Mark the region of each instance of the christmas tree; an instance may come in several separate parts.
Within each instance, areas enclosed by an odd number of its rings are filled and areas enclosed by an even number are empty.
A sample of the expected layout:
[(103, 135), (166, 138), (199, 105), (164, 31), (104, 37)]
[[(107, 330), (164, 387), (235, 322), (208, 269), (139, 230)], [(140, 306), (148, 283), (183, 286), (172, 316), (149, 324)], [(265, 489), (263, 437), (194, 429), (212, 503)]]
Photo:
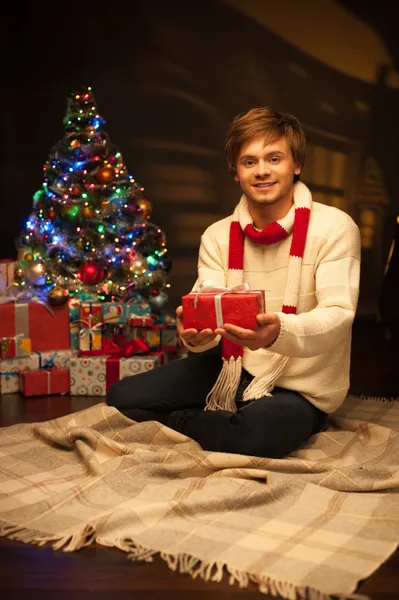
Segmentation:
[(19, 261), (15, 273), (15, 285), (18, 291), (32, 297), (38, 297), (54, 305), (61, 305), (70, 298), (94, 301), (116, 301), (127, 302), (135, 299), (149, 301), (155, 313), (165, 305), (168, 299), (164, 289), (168, 287), (167, 278), (172, 264), (167, 252), (164, 233), (159, 227), (149, 221), (152, 208), (141, 187), (128, 172), (124, 159), (103, 129), (104, 119), (99, 115), (91, 88), (87, 87), (72, 93), (68, 102), (67, 113), (64, 119), (65, 135), (52, 149), (44, 166), (44, 181), (42, 187), (33, 196), (33, 209), (18, 242)]

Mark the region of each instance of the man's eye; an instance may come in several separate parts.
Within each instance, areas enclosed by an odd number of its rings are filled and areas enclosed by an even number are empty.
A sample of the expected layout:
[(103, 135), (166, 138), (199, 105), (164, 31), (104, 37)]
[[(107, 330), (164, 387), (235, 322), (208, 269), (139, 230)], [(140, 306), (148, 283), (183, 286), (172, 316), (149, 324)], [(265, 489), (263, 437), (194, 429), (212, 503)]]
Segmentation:
[(253, 160), (249, 160), (245, 161), (244, 165), (247, 166), (251, 166), (255, 163), (254, 162)]
[(277, 163), (280, 162), (280, 157), (273, 157), (269, 160), (273, 163)]

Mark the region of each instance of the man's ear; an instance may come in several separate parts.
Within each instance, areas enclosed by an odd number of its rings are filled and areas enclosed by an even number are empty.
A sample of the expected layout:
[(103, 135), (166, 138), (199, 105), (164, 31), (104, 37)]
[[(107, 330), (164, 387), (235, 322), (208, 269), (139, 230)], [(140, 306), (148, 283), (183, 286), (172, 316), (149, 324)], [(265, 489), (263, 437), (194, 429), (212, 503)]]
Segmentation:
[(301, 168), (300, 166), (295, 166), (294, 173), (295, 175), (299, 175), (300, 174), (302, 169)]
[(241, 181), (239, 179), (239, 177), (237, 173), (237, 171), (234, 175), (234, 180), (237, 182)]

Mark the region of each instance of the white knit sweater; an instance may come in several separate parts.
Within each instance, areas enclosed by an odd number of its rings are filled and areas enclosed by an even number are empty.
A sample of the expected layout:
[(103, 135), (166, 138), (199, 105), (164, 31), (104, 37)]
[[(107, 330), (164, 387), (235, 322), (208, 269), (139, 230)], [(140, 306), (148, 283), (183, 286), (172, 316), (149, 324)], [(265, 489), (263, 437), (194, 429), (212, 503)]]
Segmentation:
[[(326, 413), (330, 413), (337, 409), (346, 397), (349, 387), (351, 336), (352, 325), (358, 301), (360, 270), (360, 240), (359, 229), (351, 217), (341, 210), (318, 203), (313, 202), (302, 268), (297, 314), (283, 314), (281, 310), (286, 281), (289, 252), (292, 236), (274, 245), (246, 243), (244, 259), (244, 282), (248, 283), (251, 289), (266, 289), (266, 312), (278, 313), (281, 321), (281, 331), (275, 343), (267, 349), (251, 350), (244, 348), (243, 367), (255, 377), (265, 371), (270, 353), (277, 353), (290, 357), (275, 385), (280, 387), (297, 391)], [(199, 253), (198, 278), (193, 288), (195, 292), (200, 281), (212, 280), (225, 286), (228, 267), (229, 232), (232, 215), (211, 225), (203, 234)], [(206, 346), (197, 347), (187, 346), (191, 351), (202, 352), (216, 346), (220, 340), (220, 336)]]

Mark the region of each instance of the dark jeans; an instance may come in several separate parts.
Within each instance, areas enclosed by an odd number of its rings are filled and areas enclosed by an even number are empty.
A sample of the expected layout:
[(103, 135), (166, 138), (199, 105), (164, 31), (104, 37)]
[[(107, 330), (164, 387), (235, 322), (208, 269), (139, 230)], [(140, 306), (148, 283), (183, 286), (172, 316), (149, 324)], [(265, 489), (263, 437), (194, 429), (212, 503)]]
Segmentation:
[(242, 393), (253, 377), (244, 370), (236, 396), (237, 413), (224, 410), (204, 411), (205, 399), (218, 377), (222, 364), (219, 348), (200, 354), (191, 354), (188, 358), (174, 361), (154, 370), (122, 379), (109, 390), (107, 402), (135, 421), (157, 420), (197, 441), (206, 450), (275, 458), (279, 458), (287, 455), (302, 446), (309, 437), (325, 428), (328, 416), (318, 409), (297, 392), (276, 387), (270, 396), (247, 402), (242, 402)]

